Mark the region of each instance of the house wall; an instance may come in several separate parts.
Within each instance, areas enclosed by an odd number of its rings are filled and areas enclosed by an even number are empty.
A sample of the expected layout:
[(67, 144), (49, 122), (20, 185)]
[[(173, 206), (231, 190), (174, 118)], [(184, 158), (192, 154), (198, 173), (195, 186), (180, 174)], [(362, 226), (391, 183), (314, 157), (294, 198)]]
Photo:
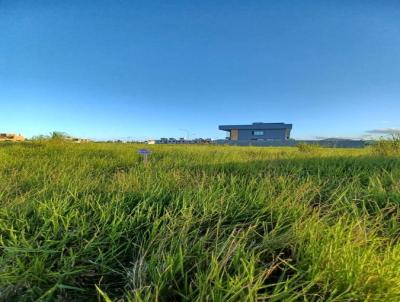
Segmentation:
[[(265, 140), (269, 139), (280, 140), (285, 140), (287, 131), (290, 131), (287, 129), (277, 129), (257, 130), (245, 130), (239, 129), (238, 134), (238, 140), (248, 140), (261, 139)], [(263, 131), (265, 135), (253, 135), (253, 131)]]

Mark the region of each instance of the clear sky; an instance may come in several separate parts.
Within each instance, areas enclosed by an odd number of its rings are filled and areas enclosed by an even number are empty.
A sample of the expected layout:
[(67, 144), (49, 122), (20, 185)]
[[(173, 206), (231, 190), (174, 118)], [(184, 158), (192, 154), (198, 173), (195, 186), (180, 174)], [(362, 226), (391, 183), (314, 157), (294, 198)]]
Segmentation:
[(293, 138), (338, 137), (360, 137), (368, 131), (377, 132), (400, 127), (400, 1), (356, 1), (294, 1), (217, 1), (83, 1), (0, 0), (0, 132), (19, 132), (27, 136), (45, 134), (55, 130), (97, 139), (118, 138), (133, 138), (137, 139), (185, 136), (185, 128), (195, 137), (224, 138), (226, 133), (218, 130), (218, 125), (258, 122), (285, 122), (294, 124), (292, 134)]

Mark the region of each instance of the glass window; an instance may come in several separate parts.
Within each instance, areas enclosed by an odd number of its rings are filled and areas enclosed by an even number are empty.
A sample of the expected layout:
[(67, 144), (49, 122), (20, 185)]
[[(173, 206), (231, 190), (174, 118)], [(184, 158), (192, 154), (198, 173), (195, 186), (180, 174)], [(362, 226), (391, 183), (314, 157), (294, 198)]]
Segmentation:
[(253, 135), (259, 136), (264, 135), (264, 131), (253, 131)]

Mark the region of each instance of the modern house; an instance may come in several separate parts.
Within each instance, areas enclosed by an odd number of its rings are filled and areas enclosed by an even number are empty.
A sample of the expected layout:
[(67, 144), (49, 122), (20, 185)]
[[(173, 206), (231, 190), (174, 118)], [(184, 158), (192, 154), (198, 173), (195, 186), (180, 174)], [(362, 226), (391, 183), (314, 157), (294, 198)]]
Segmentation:
[(258, 141), (281, 140), (286, 140), (290, 139), (290, 133), (292, 128), (292, 124), (278, 123), (266, 123), (259, 122), (248, 125), (220, 125), (218, 129), (229, 132), (227, 139), (231, 141), (251, 141), (253, 140)]

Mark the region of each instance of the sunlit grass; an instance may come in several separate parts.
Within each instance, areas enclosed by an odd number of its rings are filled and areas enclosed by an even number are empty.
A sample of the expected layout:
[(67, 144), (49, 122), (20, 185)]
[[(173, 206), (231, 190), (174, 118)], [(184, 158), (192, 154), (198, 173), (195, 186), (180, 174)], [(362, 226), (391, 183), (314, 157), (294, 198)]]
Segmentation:
[(144, 146), (125, 144), (80, 144), (44, 142), (0, 145), (0, 301), (182, 301), (400, 301), (400, 228), (400, 158), (397, 154), (384, 155), (372, 149), (315, 149), (203, 146), (149, 146), (153, 153), (145, 166), (136, 151)]

